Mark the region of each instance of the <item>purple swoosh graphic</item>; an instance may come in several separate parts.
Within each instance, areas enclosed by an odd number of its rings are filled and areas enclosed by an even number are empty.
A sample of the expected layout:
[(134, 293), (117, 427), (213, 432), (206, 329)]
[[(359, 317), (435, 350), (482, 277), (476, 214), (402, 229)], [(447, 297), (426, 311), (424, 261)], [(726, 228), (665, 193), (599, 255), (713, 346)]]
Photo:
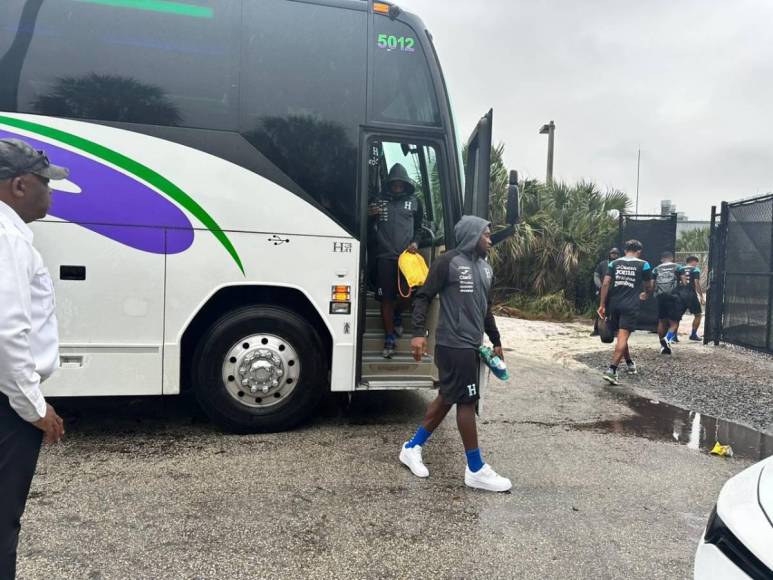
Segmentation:
[[(194, 237), (192, 225), (184, 213), (166, 198), (141, 182), (102, 163), (52, 144), (0, 129), (0, 138), (13, 138), (23, 140), (35, 148), (45, 151), (52, 163), (70, 168), (70, 180), (82, 190), (78, 195), (53, 190), (53, 199), (49, 214), (61, 219), (72, 222), (129, 247), (156, 254), (175, 254), (183, 252), (192, 245)], [(168, 228), (165, 241), (164, 228)]]

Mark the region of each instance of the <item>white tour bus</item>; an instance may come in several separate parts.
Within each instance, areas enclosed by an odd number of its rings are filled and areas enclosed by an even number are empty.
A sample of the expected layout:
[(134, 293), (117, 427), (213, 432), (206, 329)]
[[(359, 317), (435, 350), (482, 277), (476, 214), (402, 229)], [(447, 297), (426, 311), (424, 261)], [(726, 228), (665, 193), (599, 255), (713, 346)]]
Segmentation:
[[(268, 431), (290, 428), (309, 416), (325, 391), (434, 387), (437, 373), (430, 358), (414, 363), (405, 337), (392, 360), (382, 359), (383, 332), (377, 307), (369, 298), (367, 204), (381, 189), (389, 168), (398, 161), (408, 169), (424, 204), (422, 252), (428, 261), (453, 243), (453, 225), (464, 212), (487, 217), (491, 114), (484, 117), (471, 138), (468, 167), (463, 169), (447, 92), (431, 36), (419, 18), (387, 3), (364, 0), (4, 0), (0, 5), (0, 138), (18, 137), (47, 152), (52, 162), (71, 168), (70, 179), (56, 183), (50, 215), (32, 229), (55, 283), (61, 339), (61, 368), (43, 388), (47, 396), (168, 395), (191, 389), (212, 420), (230, 431)], [(517, 190), (511, 186), (507, 222), (515, 222)]]

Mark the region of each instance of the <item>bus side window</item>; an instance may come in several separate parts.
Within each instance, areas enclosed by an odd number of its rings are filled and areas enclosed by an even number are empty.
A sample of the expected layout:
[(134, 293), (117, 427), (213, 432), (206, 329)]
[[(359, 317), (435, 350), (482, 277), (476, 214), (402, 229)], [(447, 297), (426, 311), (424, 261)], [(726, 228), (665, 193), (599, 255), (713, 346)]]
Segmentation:
[[(346, 229), (353, 233), (357, 222), (357, 171), (359, 131), (366, 114), (367, 54), (364, 50), (367, 26), (367, 12), (342, 9), (320, 4), (279, 0), (252, 0), (244, 3), (242, 61), (240, 133), (262, 156), (293, 181), (304, 194), (318, 203)], [(292, 23), (292, 31), (288, 31), (288, 23)]]
[(239, 50), (238, 24), (242, 14), (239, 3), (228, 0), (211, 0), (204, 6), (181, 4), (178, 11), (153, 11), (141, 2), (43, 2), (39, 12), (23, 12), (24, 0), (4, 0), (0, 9), (0, 21), (10, 34), (0, 31), (0, 35), (20, 39), (34, 31), (26, 49), (5, 53), (5, 42), (0, 47), (0, 79), (18, 79), (0, 97), (0, 109), (55, 116), (165, 126), (176, 126), (223, 130), (236, 130), (238, 114)]

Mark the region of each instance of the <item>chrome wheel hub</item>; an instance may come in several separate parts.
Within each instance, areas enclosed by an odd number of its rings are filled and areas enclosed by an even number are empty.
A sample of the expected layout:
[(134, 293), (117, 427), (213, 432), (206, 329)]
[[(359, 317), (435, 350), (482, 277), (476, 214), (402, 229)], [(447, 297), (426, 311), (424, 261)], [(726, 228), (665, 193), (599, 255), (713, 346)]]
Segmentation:
[(269, 407), (282, 401), (294, 390), (300, 375), (300, 363), (297, 353), (290, 343), (278, 336), (266, 334), (256, 334), (244, 338), (233, 345), (226, 354), (222, 367), (223, 380), (229, 394), (243, 405), (251, 407)]

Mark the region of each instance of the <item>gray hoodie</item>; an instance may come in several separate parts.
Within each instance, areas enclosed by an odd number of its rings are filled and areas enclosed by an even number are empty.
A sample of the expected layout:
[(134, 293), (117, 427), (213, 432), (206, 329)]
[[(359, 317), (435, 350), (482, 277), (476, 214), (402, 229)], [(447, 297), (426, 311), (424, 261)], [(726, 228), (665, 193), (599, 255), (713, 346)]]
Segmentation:
[(484, 331), (489, 337), (494, 346), (501, 346), (500, 335), (491, 311), (490, 296), (494, 281), (493, 270), (486, 260), (480, 257), (476, 249), (482, 233), (490, 224), (484, 219), (473, 216), (463, 216), (455, 227), (456, 249), (446, 252), (433, 263), (426, 282), (416, 294), (413, 310), (413, 337), (426, 335), (426, 314), (433, 297), (440, 293), (440, 318), (436, 334), (436, 345), (452, 348), (477, 348), (482, 344)]

